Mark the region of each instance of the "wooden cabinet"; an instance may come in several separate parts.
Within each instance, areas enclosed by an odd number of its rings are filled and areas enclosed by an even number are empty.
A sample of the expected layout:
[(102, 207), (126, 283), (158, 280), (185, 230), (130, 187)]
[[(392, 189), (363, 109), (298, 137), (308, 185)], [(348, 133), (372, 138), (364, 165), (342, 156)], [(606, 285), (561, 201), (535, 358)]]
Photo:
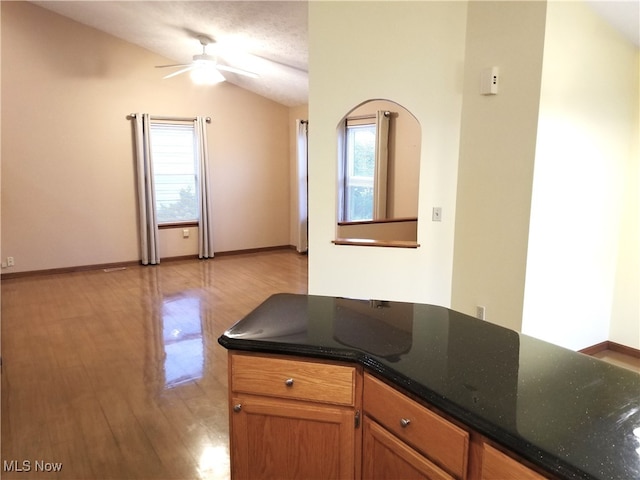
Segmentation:
[[(363, 478), (393, 478), (394, 468), (402, 468), (407, 473), (401, 478), (466, 479), (469, 444), (469, 432), (462, 429), (369, 374), (365, 374), (363, 407), (365, 414), (365, 425), (363, 455)], [(389, 476), (377, 476), (379, 471), (388, 472)]]
[(482, 457), (482, 469), (481, 480), (543, 480), (545, 477), (532, 470), (513, 458), (484, 442)]
[(291, 357), (246, 353), (231, 351), (229, 355), (229, 382), (231, 458), (231, 471), (233, 480), (283, 479), (354, 479), (377, 480), (393, 479), (466, 480), (539, 480), (545, 477), (488, 443), (484, 437), (446, 418), (354, 365)]
[(357, 367), (329, 363), (236, 353), (231, 353), (229, 358), (230, 366), (231, 469), (233, 479), (353, 479), (360, 474), (359, 459), (360, 431), (358, 427), (361, 389)]

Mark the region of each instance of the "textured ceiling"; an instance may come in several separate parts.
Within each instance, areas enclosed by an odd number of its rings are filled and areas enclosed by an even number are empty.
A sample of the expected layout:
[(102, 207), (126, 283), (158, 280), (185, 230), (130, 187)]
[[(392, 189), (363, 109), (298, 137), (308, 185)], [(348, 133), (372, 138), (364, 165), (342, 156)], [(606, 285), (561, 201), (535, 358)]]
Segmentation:
[[(308, 0), (275, 1), (271, 0), (252, 1), (238, 0), (189, 1), (107, 1), (93, 0), (88, 1), (33, 1), (35, 4), (135, 44), (180, 63), (189, 63), (194, 55), (202, 52), (197, 36), (206, 35), (216, 40), (219, 51), (208, 50), (207, 53), (217, 54), (221, 63), (258, 73), (260, 78), (254, 79), (224, 72), (227, 81), (288, 106), (302, 105), (308, 103)], [(640, 46), (640, 0), (586, 0), (594, 10), (636, 45)], [(160, 76), (169, 72), (159, 71)]]
[[(223, 72), (229, 82), (288, 106), (306, 105), (308, 98), (308, 73), (307, 2), (303, 0), (291, 1), (237, 1), (36, 1), (32, 3), (122, 39), (168, 58), (178, 63), (190, 63), (194, 54), (203, 53), (197, 35), (205, 35), (216, 40), (216, 45), (207, 49), (207, 53), (217, 54), (220, 63), (258, 73), (260, 77), (256, 79)], [(164, 76), (174, 70), (158, 70), (158, 76)]]

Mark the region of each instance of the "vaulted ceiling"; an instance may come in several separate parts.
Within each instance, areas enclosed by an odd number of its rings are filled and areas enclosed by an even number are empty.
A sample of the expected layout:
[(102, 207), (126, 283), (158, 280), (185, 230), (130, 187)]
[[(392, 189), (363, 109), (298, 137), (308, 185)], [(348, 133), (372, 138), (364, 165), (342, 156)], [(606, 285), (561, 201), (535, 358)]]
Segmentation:
[[(216, 44), (208, 48), (207, 53), (216, 53), (220, 63), (257, 73), (261, 76), (256, 79), (224, 72), (227, 81), (288, 106), (307, 104), (308, 93), (308, 75), (307, 0), (285, 1), (237, 1), (36, 1), (32, 3), (166, 57), (176, 63), (189, 63), (194, 55), (203, 53), (198, 36), (205, 35), (215, 40)], [(164, 76), (172, 70), (158, 70), (158, 76)]]
[[(271, 0), (247, 1), (243, 0), (181, 1), (32, 1), (40, 6), (159, 54), (179, 63), (189, 63), (194, 55), (203, 52), (197, 36), (204, 35), (213, 38), (220, 49), (216, 51), (220, 62), (233, 67), (256, 72), (261, 76), (255, 79), (225, 72), (227, 81), (288, 106), (307, 104), (308, 94), (308, 0), (275, 1)], [(636, 45), (640, 46), (640, 0), (585, 0), (594, 10)], [(159, 70), (159, 76), (169, 72)]]

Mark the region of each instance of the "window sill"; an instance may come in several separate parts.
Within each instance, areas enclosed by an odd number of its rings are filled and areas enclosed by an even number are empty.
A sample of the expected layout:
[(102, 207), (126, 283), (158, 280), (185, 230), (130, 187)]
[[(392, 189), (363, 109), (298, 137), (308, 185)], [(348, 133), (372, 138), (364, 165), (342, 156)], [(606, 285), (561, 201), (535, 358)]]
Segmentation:
[(198, 221), (185, 221), (187, 222), (182, 222), (168, 223), (158, 224), (158, 229), (168, 229), (177, 228), (196, 227), (199, 225)]
[(418, 217), (403, 217), (401, 218), (394, 218), (373, 220), (359, 221), (342, 221), (338, 222), (338, 226), (361, 225), (380, 224), (391, 223), (414, 222), (418, 221)]
[(401, 248), (417, 248), (421, 245), (414, 241), (402, 241), (366, 239), (356, 238), (339, 238), (332, 241), (335, 245), (369, 246)]

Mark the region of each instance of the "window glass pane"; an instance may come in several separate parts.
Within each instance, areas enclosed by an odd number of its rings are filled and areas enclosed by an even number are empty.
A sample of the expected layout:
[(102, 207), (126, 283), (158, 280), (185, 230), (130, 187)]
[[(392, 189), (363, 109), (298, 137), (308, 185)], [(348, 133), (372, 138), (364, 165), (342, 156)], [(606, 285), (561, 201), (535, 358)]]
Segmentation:
[(197, 170), (195, 147), (194, 129), (192, 125), (172, 124), (151, 124), (151, 144), (154, 172), (157, 220), (159, 224), (183, 221), (193, 221), (198, 219), (197, 184)]
[(352, 157), (350, 173), (354, 176), (361, 177), (365, 177), (373, 179), (375, 167), (375, 144), (376, 130), (374, 125), (367, 125), (365, 126), (350, 127), (349, 130), (351, 134), (352, 152)]
[(348, 191), (349, 198), (348, 205), (348, 221), (372, 220), (373, 204), (373, 188), (369, 187), (361, 187), (351, 186)]
[(375, 170), (375, 150), (376, 128), (372, 123), (367, 125), (347, 126), (346, 145), (346, 179), (346, 196), (345, 200), (346, 210), (346, 221), (373, 220), (373, 190)]

